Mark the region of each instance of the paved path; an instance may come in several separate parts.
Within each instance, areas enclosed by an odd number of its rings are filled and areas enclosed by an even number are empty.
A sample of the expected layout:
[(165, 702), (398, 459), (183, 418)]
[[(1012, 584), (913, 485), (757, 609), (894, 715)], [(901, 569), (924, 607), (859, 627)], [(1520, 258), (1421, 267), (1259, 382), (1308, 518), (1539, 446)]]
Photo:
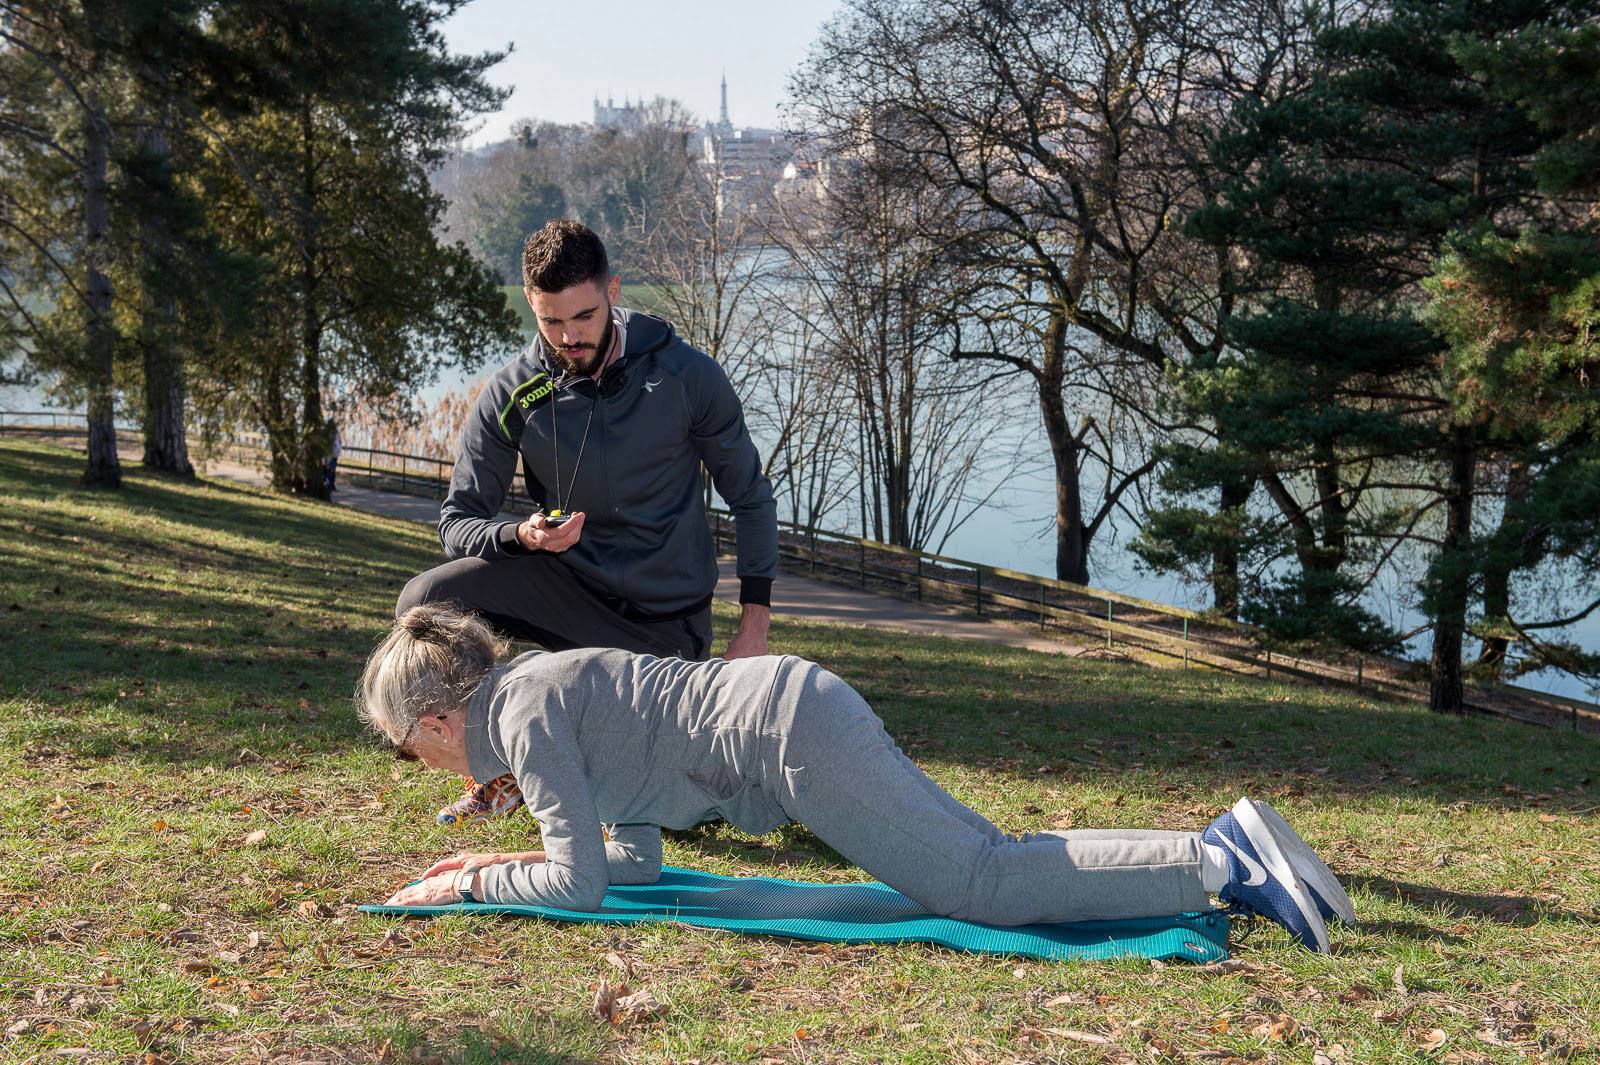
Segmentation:
[[(879, 594), (867, 593), (786, 573), (773, 583), (773, 613), (790, 619), (878, 628), (923, 635), (964, 639), (1047, 652), (1077, 654), (1088, 645), (1043, 637), (1019, 627), (979, 619), (968, 614)], [(357, 510), (431, 524), (437, 523), (439, 504), (435, 499), (346, 485), (335, 491), (333, 502)], [(233, 462), (215, 460), (205, 465), (206, 474), (263, 486), (268, 480), (261, 472)], [(720, 578), (716, 590), (717, 597), (736, 604), (740, 587), (730, 558), (719, 561)]]

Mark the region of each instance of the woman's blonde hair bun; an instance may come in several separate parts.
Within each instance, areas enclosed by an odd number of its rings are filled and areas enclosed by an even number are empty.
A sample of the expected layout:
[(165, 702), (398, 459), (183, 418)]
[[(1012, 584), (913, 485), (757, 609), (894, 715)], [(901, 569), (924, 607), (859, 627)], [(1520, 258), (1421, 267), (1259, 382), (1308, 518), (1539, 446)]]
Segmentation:
[(428, 603), (408, 608), (368, 659), (356, 697), (357, 711), (362, 720), (397, 744), (405, 741), (421, 716), (460, 708), (506, 649), (505, 643), (477, 616), (448, 604)]

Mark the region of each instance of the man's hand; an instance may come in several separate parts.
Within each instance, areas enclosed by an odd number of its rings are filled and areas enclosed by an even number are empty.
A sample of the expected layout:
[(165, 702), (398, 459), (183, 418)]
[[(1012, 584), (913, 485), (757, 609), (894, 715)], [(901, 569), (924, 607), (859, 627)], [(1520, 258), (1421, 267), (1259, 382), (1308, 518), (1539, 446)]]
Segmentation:
[(402, 888), (387, 899), (384, 904), (391, 906), (412, 906), (449, 905), (461, 901), (455, 886), (455, 876), (452, 872), (428, 878)]
[(770, 620), (770, 607), (754, 604), (743, 604), (739, 627), (722, 657), (728, 660), (758, 656), (767, 654), (767, 637)]
[(514, 853), (482, 852), (464, 852), (436, 862), (421, 874), (424, 879), (469, 867), (481, 867), (500, 863), (520, 861), (525, 862), (541, 862), (546, 859), (543, 851)]
[(585, 518), (584, 512), (575, 512), (561, 525), (552, 527), (547, 525), (546, 515), (534, 514), (517, 526), (516, 532), (518, 541), (526, 550), (556, 553), (564, 552), (578, 541)]

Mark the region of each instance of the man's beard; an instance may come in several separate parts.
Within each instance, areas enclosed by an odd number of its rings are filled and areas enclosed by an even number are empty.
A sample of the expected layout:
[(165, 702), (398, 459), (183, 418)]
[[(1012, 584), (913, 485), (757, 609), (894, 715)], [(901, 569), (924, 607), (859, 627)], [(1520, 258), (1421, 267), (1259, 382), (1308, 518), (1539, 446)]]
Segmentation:
[(593, 351), (580, 352), (575, 359), (558, 347), (551, 345), (552, 355), (557, 365), (567, 372), (582, 376), (591, 376), (603, 358), (609, 351), (614, 339), (615, 324), (607, 308), (606, 325), (597, 347)]

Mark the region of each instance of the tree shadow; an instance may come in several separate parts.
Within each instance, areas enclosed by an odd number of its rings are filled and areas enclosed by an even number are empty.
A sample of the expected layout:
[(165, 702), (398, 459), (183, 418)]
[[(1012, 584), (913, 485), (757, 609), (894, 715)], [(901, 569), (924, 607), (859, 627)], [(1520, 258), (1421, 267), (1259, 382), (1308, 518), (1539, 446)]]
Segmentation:
[[(1483, 919), (1510, 926), (1523, 927), (1557, 921), (1600, 927), (1600, 916), (1554, 907), (1533, 896), (1467, 893), (1379, 877), (1348, 877), (1348, 883), (1390, 900), (1431, 909), (1440, 909), (1450, 917)], [(1439, 938), (1438, 931), (1430, 931), (1429, 938)], [(1362, 927), (1377, 927), (1364, 923)]]
[[(363, 660), (388, 626), (392, 602), (405, 580), (439, 558), (419, 536), (388, 537), (385, 522), (333, 506), (309, 507), (230, 484), (194, 487), (130, 471), (122, 505), (177, 528), (170, 534), (110, 520), (85, 525), (69, 507), (35, 506), (0, 517), (0, 695), (53, 705), (114, 702), (144, 726), (136, 744), (121, 743), (114, 721), (56, 714), (50, 744), (88, 754), (131, 745), (131, 757), (214, 762), (235, 755), (243, 733), (267, 728), (275, 740), (314, 750), (364, 743), (348, 702)], [(786, 623), (778, 620), (772, 649), (819, 660), (861, 690), (910, 757), (937, 771), (983, 770), (988, 780), (1162, 792), (1179, 796), (1243, 790), (1328, 804), (1392, 795), (1505, 807), (1589, 811), (1600, 739), (1482, 718), (1450, 718), (1340, 692), (1213, 675), (1201, 670), (1158, 669), (864, 629)], [(33, 500), (104, 503), (73, 488), (75, 457), (0, 445), (0, 483)], [(156, 568), (180, 573), (177, 580), (154, 580)]]

